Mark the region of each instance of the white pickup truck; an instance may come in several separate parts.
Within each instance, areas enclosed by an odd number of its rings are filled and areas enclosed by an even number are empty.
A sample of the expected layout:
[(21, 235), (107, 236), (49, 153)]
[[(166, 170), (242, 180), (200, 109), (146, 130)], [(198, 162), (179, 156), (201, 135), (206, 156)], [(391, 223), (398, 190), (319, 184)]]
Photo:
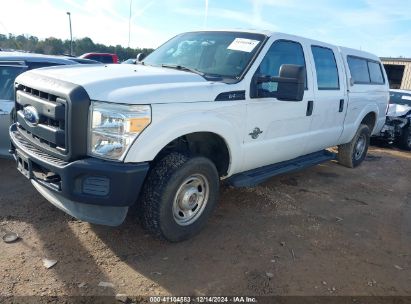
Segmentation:
[(312, 165), (334, 158), (334, 154), (323, 149), (338, 145), (337, 161), (348, 167), (357, 167), (366, 155), (370, 136), (379, 132), (384, 124), (389, 95), (387, 77), (378, 57), (368, 53), (286, 34), (261, 31), (200, 31), (181, 34), (168, 41), (136, 65), (102, 65), (47, 68), (22, 73), (16, 81), (15, 123), (10, 127), (11, 151), (16, 159), (18, 168), (47, 200), (76, 218), (94, 223), (114, 226), (122, 223), (130, 206), (137, 202), (143, 226), (155, 235), (171, 241), (179, 241), (191, 237), (201, 229), (217, 203), (220, 179), (237, 186), (253, 186), (275, 175)]

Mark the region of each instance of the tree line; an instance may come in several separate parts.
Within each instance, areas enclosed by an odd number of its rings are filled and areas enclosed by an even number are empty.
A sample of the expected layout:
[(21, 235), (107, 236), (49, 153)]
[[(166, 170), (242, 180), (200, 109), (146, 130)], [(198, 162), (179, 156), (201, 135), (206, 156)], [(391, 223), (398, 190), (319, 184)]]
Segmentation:
[[(8, 36), (0, 33), (0, 49), (7, 50), (18, 50), (36, 53), (55, 55), (70, 55), (70, 40), (62, 40), (57, 38), (51, 37), (42, 40), (35, 36), (27, 35), (17, 35), (9, 34)], [(138, 48), (122, 47), (121, 45), (111, 46), (113, 45), (107, 46), (103, 44), (95, 43), (88, 37), (73, 40), (73, 56), (79, 56), (85, 53), (93, 52), (112, 53), (116, 53), (121, 61), (131, 58), (135, 58), (138, 53), (148, 54), (153, 51), (153, 49), (147, 48)]]

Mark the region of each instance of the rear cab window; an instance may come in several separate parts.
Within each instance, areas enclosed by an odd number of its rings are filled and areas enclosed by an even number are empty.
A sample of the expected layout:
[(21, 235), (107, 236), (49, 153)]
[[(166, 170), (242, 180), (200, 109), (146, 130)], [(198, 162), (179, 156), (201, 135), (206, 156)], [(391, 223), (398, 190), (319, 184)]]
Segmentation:
[(381, 69), (381, 65), (379, 63), (372, 61), (368, 61), (368, 68), (370, 76), (370, 79), (371, 83), (380, 84), (384, 84), (384, 80)]
[(381, 85), (386, 83), (382, 72), (382, 68), (380, 63), (376, 61), (370, 59), (364, 58), (348, 55), (347, 57), (347, 61), (350, 71), (353, 83), (356, 84)]

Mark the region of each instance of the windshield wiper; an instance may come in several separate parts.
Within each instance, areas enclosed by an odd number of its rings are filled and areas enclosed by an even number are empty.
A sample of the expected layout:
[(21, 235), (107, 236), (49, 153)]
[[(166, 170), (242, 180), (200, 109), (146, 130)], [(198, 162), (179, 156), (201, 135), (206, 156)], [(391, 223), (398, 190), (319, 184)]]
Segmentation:
[(168, 68), (170, 68), (179, 70), (188, 71), (197, 74), (201, 76), (203, 76), (206, 74), (196, 69), (191, 68), (180, 65), (174, 65), (166, 64), (162, 64), (161, 67)]
[(161, 67), (168, 68), (191, 72), (197, 74), (201, 76), (205, 79), (209, 81), (220, 81), (222, 80), (222, 76), (217, 74), (211, 74), (202, 72), (196, 69), (190, 68), (180, 65), (174, 65), (166, 64), (162, 64)]

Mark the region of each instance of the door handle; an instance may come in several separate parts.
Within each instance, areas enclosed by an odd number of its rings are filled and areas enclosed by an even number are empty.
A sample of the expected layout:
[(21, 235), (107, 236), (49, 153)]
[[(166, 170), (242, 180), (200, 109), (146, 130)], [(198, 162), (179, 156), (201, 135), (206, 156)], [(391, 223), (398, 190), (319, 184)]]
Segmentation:
[(343, 112), (344, 108), (344, 99), (340, 99), (339, 108), (339, 112)]
[(314, 102), (311, 99), (309, 102), (308, 100), (307, 107), (306, 116), (311, 116), (313, 111)]

